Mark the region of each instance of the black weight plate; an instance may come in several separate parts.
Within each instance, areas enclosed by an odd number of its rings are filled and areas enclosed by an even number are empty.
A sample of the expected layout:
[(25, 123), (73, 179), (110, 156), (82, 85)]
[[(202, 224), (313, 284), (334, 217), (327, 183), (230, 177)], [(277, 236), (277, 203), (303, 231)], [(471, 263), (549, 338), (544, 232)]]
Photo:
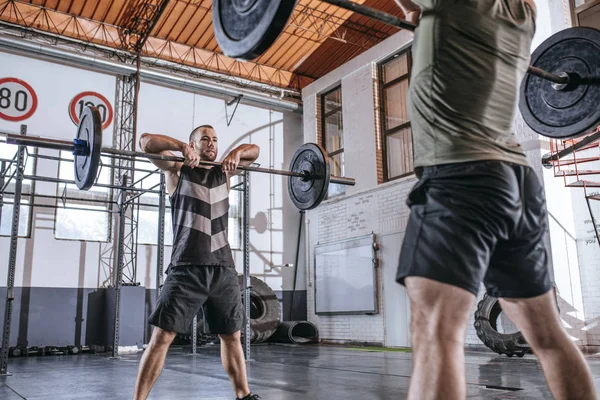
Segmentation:
[[(534, 66), (555, 74), (565, 72), (571, 75), (573, 83), (563, 90), (556, 90), (551, 82), (529, 74), (522, 81), (519, 107), (525, 121), (537, 133), (552, 138), (569, 138), (588, 133), (600, 124), (600, 31), (592, 28), (576, 27), (560, 31), (543, 42), (532, 54), (531, 62)], [(584, 78), (582, 82), (576, 83), (579, 78)]]
[(101, 116), (97, 108), (88, 106), (86, 107), (81, 115), (76, 138), (87, 141), (88, 145), (88, 150), (84, 156), (74, 155), (74, 170), (75, 182), (80, 190), (89, 190), (93, 185), (96, 179), (100, 163), (102, 143), (102, 123)]
[(257, 58), (270, 47), (283, 31), (288, 20), (292, 14), (296, 1), (292, 0), (213, 0), (213, 25), (216, 39), (223, 53), (227, 56), (244, 60), (251, 60)]
[(313, 209), (319, 205), (325, 197), (328, 190), (330, 178), (329, 160), (326, 152), (320, 145), (312, 143), (306, 143), (297, 150), (292, 159), (289, 170), (293, 172), (303, 173), (307, 173), (310, 178), (306, 179), (298, 177), (290, 177), (288, 181), (288, 189), (291, 200), (298, 209), (303, 210), (308, 210)]

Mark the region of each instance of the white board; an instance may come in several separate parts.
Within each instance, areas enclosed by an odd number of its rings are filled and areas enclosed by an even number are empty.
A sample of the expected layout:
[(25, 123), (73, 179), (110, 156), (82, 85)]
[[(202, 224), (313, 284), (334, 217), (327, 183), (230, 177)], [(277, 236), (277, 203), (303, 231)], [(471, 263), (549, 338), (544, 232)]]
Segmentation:
[(315, 314), (371, 314), (377, 312), (376, 277), (375, 271), (376, 259), (374, 252), (374, 235), (367, 236), (315, 247)]

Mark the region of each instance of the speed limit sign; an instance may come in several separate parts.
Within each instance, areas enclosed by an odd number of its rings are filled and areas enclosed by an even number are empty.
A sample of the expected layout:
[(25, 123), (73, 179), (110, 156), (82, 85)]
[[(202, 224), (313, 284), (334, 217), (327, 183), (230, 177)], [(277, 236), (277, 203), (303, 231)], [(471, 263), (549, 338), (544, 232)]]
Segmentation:
[(33, 88), (26, 82), (17, 78), (0, 78), (0, 118), (6, 120), (15, 122), (22, 121), (31, 117), (36, 112), (38, 101), (37, 96)]
[(84, 110), (86, 106), (93, 106), (97, 108), (102, 119), (102, 128), (105, 129), (111, 124), (113, 117), (113, 110), (109, 101), (102, 95), (98, 93), (90, 91), (86, 91), (78, 94), (71, 101), (69, 107), (69, 115), (74, 124), (78, 126), (80, 121), (79, 117)]

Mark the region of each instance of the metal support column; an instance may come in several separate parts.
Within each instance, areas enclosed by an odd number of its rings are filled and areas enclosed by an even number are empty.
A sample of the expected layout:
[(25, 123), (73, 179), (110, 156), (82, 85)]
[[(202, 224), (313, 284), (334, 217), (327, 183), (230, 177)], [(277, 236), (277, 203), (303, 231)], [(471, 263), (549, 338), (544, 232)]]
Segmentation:
[(127, 217), (126, 216), (128, 205), (126, 201), (127, 191), (125, 188), (128, 184), (128, 175), (126, 173), (122, 175), (121, 185), (124, 187), (120, 190), (120, 195), (118, 200), (119, 204), (119, 213), (118, 248), (118, 257), (114, 283), (115, 297), (114, 335), (112, 357), (115, 358), (119, 358), (118, 354), (120, 325), (120, 298), (122, 282), (124, 261), (125, 235), (126, 221)]
[(165, 225), (165, 211), (166, 207), (165, 202), (166, 191), (165, 186), (165, 176), (163, 172), (160, 175), (159, 201), (158, 222), (157, 258), (157, 271), (156, 282), (158, 295), (159, 295), (163, 285), (164, 263), (164, 247)]
[(5, 160), (0, 163), (0, 226), (1, 226), (2, 216), (2, 211), (4, 196), (4, 192), (1, 188), (3, 188), (5, 183), (5, 178), (6, 164)]
[(249, 242), (249, 188), (250, 190), (249, 174), (247, 170), (243, 175), (243, 219), (242, 223), (243, 229), (243, 242), (244, 264), (243, 270), (244, 294), (245, 316), (244, 350), (246, 361), (251, 361), (251, 347), (250, 314), (250, 289), (251, 285), (250, 276), (250, 265)]
[(197, 315), (196, 315), (193, 320), (192, 325), (192, 350), (191, 355), (196, 355), (197, 353)]
[[(14, 300), (14, 282), (16, 266), (19, 226), (20, 207), (22, 190), (22, 185), (24, 177), (24, 164), (25, 146), (19, 146), (17, 151), (16, 178), (13, 206), (12, 226), (11, 235), (9, 257), (9, 263), (7, 277), (7, 290), (5, 306), (2, 341), (2, 346), (0, 356), (0, 376), (12, 375), (8, 371), (8, 355), (10, 343), (10, 337), (12, 310), (12, 304)], [(21, 125), (21, 135), (25, 135), (27, 130), (26, 125)]]

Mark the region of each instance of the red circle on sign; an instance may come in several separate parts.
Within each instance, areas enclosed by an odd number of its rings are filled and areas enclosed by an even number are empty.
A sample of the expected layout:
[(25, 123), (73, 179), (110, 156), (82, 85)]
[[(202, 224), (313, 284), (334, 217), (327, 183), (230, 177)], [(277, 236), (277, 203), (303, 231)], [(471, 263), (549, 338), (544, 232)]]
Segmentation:
[(32, 87), (26, 82), (17, 78), (2, 78), (0, 81), (0, 86), (4, 83), (9, 83), (9, 82), (18, 84), (24, 87), (28, 91), (32, 98), (32, 106), (30, 110), (25, 114), (21, 116), (10, 116), (0, 112), (0, 118), (10, 121), (15, 122), (22, 121), (31, 117), (35, 112), (37, 108), (38, 103), (38, 99), (36, 94)]
[(76, 111), (76, 106), (79, 101), (83, 98), (87, 96), (92, 96), (97, 98), (101, 100), (106, 106), (108, 114), (107, 118), (102, 127), (104, 129), (108, 128), (108, 126), (112, 123), (113, 115), (113, 110), (111, 105), (107, 99), (102, 95), (96, 92), (88, 91), (81, 93), (74, 97), (70, 104), (69, 109), (69, 114), (73, 122), (78, 126), (80, 121)]

